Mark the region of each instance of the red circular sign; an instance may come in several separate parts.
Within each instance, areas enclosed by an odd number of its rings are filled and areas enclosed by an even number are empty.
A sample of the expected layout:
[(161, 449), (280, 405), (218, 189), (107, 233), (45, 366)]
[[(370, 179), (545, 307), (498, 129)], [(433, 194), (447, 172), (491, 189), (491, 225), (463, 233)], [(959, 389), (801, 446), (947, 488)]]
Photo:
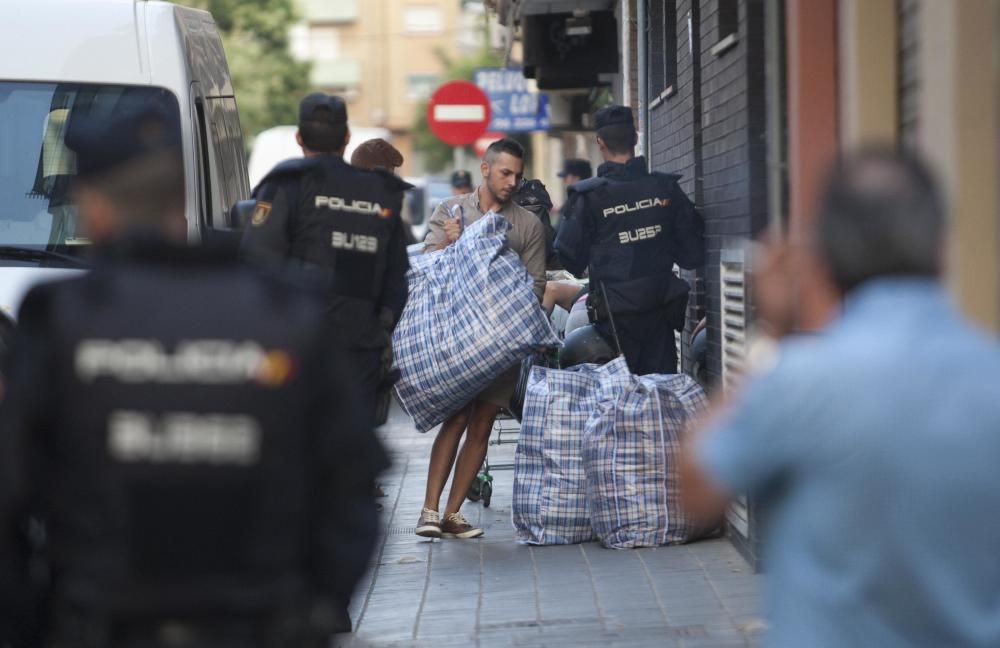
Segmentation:
[(453, 81), (440, 86), (433, 94), (428, 104), (427, 119), (432, 132), (445, 143), (455, 146), (462, 146), (474, 143), (486, 130), (491, 118), (491, 107), (487, 95), (475, 84), (465, 81)]
[(482, 157), (485, 155), (487, 147), (494, 142), (505, 137), (505, 133), (493, 132), (486, 132), (473, 143), (474, 151), (478, 157)]

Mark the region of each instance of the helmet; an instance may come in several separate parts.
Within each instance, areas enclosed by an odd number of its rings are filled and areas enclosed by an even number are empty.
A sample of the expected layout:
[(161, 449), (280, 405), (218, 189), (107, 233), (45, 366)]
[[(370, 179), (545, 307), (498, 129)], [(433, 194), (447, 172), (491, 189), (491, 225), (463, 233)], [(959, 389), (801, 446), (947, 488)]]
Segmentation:
[(603, 364), (615, 359), (618, 355), (592, 323), (574, 330), (564, 339), (564, 343), (560, 353), (560, 364), (562, 368), (566, 368), (587, 363)]

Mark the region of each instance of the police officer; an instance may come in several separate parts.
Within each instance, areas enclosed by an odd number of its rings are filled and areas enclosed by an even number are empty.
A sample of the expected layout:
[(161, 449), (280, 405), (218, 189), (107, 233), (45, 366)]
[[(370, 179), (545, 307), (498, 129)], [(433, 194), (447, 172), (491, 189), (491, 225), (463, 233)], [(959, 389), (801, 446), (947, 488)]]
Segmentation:
[(598, 331), (617, 346), (634, 374), (673, 373), (678, 369), (673, 331), (682, 329), (689, 286), (672, 273), (673, 264), (690, 270), (703, 264), (703, 221), (678, 184), (679, 175), (647, 172), (645, 158), (633, 156), (637, 137), (630, 108), (613, 104), (601, 109), (594, 115), (598, 145), (605, 161), (598, 169), (598, 176), (572, 184), (555, 243), (556, 251), (565, 268), (578, 277), (589, 270), (590, 290), (587, 303)]
[(405, 235), (401, 218), (403, 191), (412, 187), (388, 171), (356, 169), (342, 159), (349, 139), (346, 104), (338, 97), (314, 92), (300, 102), (298, 140), (305, 157), (280, 164), (265, 177), (254, 191), (257, 206), (242, 239), (246, 256), (254, 259), (283, 263), (292, 262), (326, 282), (329, 301), (328, 313), (333, 332), (339, 342), (349, 348), (363, 393), (363, 408), (375, 417), (376, 391), (388, 391), (391, 331), (400, 318), (407, 296), (406, 274), (408, 267)]
[(453, 196), (459, 196), (472, 193), (473, 190), (471, 173), (465, 170), (455, 170), (450, 177), (451, 192)]
[(187, 248), (180, 122), (176, 103), (171, 110), (150, 106), (111, 116), (72, 115), (65, 142), (76, 155), (75, 199), (81, 224), (100, 255), (92, 273), (32, 289), (22, 305), (11, 362), (9, 391), (0, 412), (0, 634), (16, 647), (30, 625), (25, 603), (40, 574), (48, 574), (44, 609), (38, 610), (45, 645), (75, 648), (186, 646), (318, 646), (343, 624), (343, 604), (364, 572), (376, 537), (377, 519), (371, 500), (372, 432), (353, 416), (353, 385), (323, 323), (324, 300), (283, 279), (259, 277), (240, 262), (237, 249)]

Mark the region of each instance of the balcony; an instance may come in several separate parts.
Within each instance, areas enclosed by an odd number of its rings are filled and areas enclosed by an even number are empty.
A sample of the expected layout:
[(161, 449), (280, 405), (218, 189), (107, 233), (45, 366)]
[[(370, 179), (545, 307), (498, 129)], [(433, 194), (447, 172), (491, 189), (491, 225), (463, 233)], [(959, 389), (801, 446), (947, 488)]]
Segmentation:
[(314, 87), (325, 88), (350, 89), (358, 87), (361, 80), (362, 72), (361, 63), (357, 59), (340, 58), (329, 60), (317, 60), (313, 62), (311, 82)]
[(357, 20), (359, 11), (359, 0), (297, 0), (299, 12), (308, 23), (349, 23)]

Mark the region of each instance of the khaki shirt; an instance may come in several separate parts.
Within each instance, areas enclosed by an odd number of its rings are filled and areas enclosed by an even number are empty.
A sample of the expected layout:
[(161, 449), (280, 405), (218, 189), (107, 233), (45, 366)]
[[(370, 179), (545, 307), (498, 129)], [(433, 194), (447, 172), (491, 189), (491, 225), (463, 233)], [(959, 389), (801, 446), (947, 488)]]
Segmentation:
[[(534, 280), (534, 289), (539, 299), (544, 295), (546, 280), (546, 246), (544, 229), (538, 217), (512, 201), (508, 201), (498, 212), (512, 225), (507, 236), (509, 248), (516, 252)], [(463, 207), (466, 226), (480, 219), (485, 215), (480, 206), (477, 191), (444, 200), (439, 204), (428, 222), (428, 229), (424, 243), (424, 252), (436, 249), (438, 245), (447, 240), (444, 229), (444, 222), (452, 217), (450, 211), (453, 205), (459, 204)]]

